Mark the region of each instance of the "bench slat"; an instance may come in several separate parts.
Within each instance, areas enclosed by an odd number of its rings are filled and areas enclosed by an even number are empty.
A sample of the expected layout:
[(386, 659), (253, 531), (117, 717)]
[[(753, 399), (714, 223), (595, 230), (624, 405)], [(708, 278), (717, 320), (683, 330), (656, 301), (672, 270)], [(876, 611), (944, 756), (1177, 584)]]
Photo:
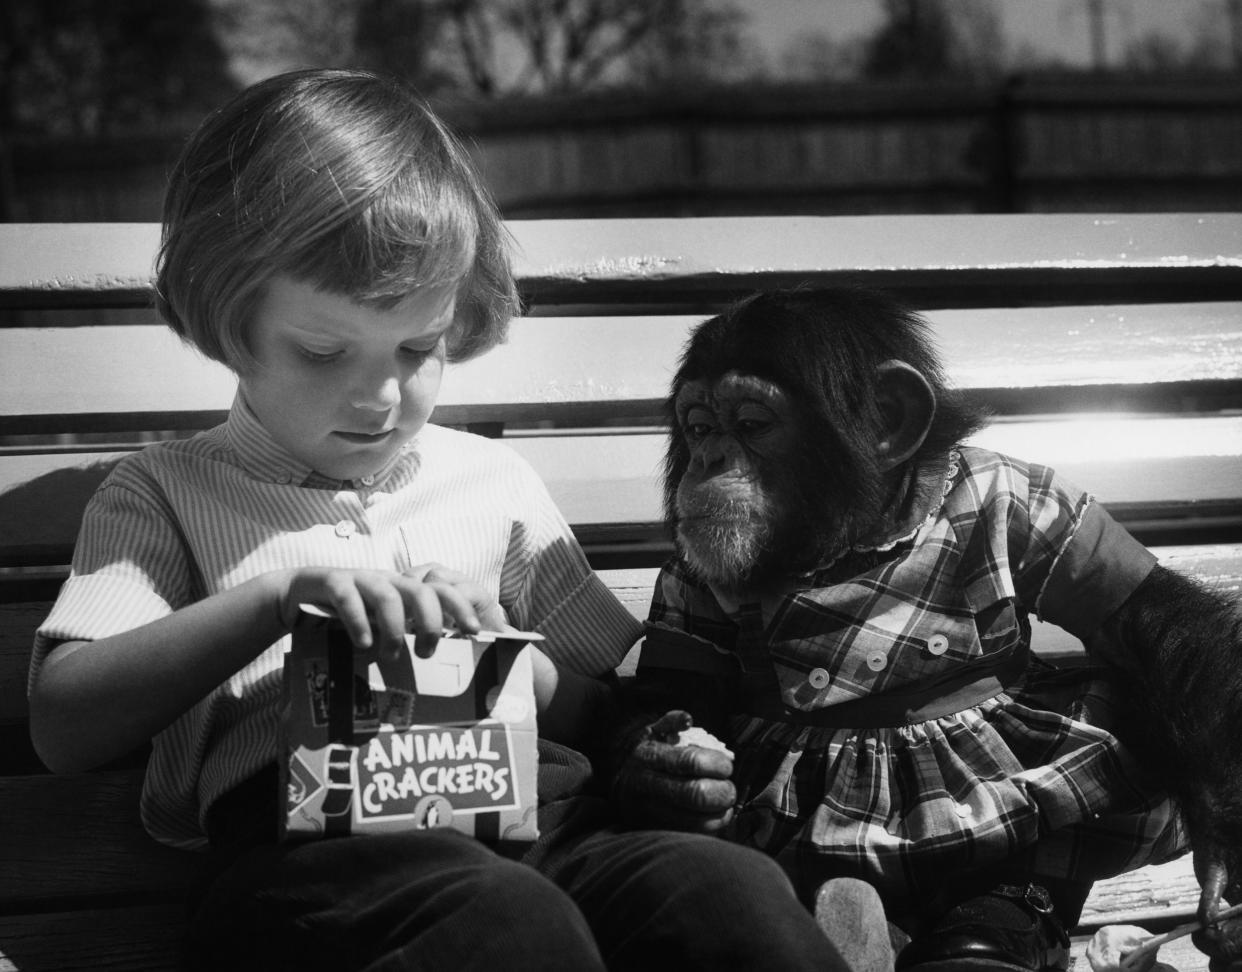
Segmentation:
[(551, 220), (511, 224), (522, 248), (517, 270), (535, 304), (626, 301), (635, 304), (700, 300), (705, 293), (719, 299), (760, 287), (788, 285), (802, 281), (863, 283), (902, 292), (924, 306), (987, 306), (1001, 299), (1043, 303), (1056, 291), (1058, 304), (1082, 297), (1148, 301), (1198, 287), (1200, 300), (1236, 294), (1242, 250), (1242, 216), (1221, 214), (1032, 215), (764, 217), (594, 220), (591, 234), (580, 236), (584, 257), (566, 260), (565, 221)]
[(1192, 856), (1187, 854), (1167, 863), (1149, 866), (1096, 883), (1083, 909), (1080, 926), (1099, 926), (1105, 924), (1144, 924), (1169, 918), (1171, 912), (1188, 920), (1194, 916), (1200, 892), (1199, 884), (1194, 874)]
[[(930, 316), (954, 385), (975, 390), (1057, 390), (1040, 395), (1042, 410), (1063, 410), (1063, 390), (1088, 386), (1142, 386), (1142, 394), (1129, 396), (1154, 408), (1151, 386), (1199, 381), (1234, 382), (1242, 377), (1242, 302), (1208, 302), (1199, 304), (1122, 305), (1113, 307), (999, 308), (931, 312)], [(230, 372), (186, 346), (165, 327), (139, 323), (85, 327), (0, 328), (0, 433), (119, 428), (192, 428), (216, 421), (229, 406), (237, 383)], [(454, 423), (523, 419), (517, 406), (528, 406), (532, 418), (557, 419), (576, 405), (595, 404), (595, 416), (621, 418), (629, 410), (656, 415), (687, 333), (702, 316), (529, 318), (515, 323), (510, 342), (477, 360), (448, 369), (439, 402), (439, 420)], [(49, 382), (49, 361), (64, 378)], [(1242, 392), (1234, 385), (1234, 406), (1242, 402)]]
[[(0, 598), (0, 726), (24, 723), (28, 714), (26, 687), (34, 632), (51, 609), (51, 601), (4, 603), (8, 599)], [(0, 760), (0, 776), (8, 760)]]
[[(1085, 485), (1106, 504), (1133, 512), (1178, 515), (1186, 504), (1242, 506), (1242, 415), (1200, 417), (1098, 417), (999, 422), (980, 432), (973, 442), (1053, 467), (1072, 481)], [(502, 440), (532, 463), (570, 523), (582, 529), (583, 536), (604, 542), (613, 534), (626, 535), (631, 524), (649, 535), (662, 519), (659, 475), (666, 438), (660, 432), (631, 434), (519, 436)], [(28, 454), (0, 454), (0, 567), (24, 563), (65, 563), (74, 541), (84, 503), (121, 453), (109, 452)]]
[[(1160, 504), (1174, 497), (1187, 503), (1238, 499), (1242, 489), (1242, 416), (1198, 418), (1094, 418), (1087, 422), (1048, 420), (1001, 422), (979, 433), (972, 442), (1052, 466), (1069, 479), (1086, 485), (1106, 504)], [(665, 441), (662, 433), (589, 437), (580, 436), (515, 438), (506, 440), (530, 462), (549, 485), (554, 498), (572, 524), (659, 521), (661, 510), (658, 477)]]
[[(702, 301), (705, 294), (718, 301), (755, 288), (804, 280), (865, 282), (918, 295), (926, 306), (944, 306), (945, 295), (956, 292), (947, 306), (963, 306), (956, 294), (973, 293), (975, 307), (995, 302), (995, 295), (1020, 293), (1042, 303), (1054, 285), (1064, 295), (1110, 292), (1123, 301), (1168, 299), (1170, 293), (1197, 289), (1200, 299), (1236, 297), (1242, 287), (1242, 213), (1096, 215), (1086, 214), (977, 214), (954, 216), (716, 217), (691, 219), (514, 220), (508, 223), (517, 245), (516, 270), (529, 299), (538, 304)], [(0, 307), (141, 304), (158, 242), (158, 227), (151, 224), (0, 224)]]
[(160, 903), (184, 896), (198, 876), (205, 857), (159, 845), (144, 832), (138, 815), (141, 769), (58, 776), (48, 775), (0, 777), (0, 807), (22, 807), (22, 814), (4, 813), (0, 837), (0, 874), (21, 876), (19, 881), (0, 881), (0, 915), (11, 915), (24, 911), (88, 908), (102, 901), (122, 899), (130, 903)]
[(0, 972), (159, 972), (172, 972), (183, 967), (179, 959), (185, 920), (184, 907), (176, 904), (40, 914), (0, 916)]

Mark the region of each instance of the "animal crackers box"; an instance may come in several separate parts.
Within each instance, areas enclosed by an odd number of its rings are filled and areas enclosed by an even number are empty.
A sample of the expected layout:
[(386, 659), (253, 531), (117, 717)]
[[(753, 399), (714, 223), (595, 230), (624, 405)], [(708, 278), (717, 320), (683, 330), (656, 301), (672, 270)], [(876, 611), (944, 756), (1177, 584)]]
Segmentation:
[(429, 659), (416, 657), (409, 637), (407, 654), (393, 664), (357, 656), (340, 622), (315, 607), (303, 604), (285, 660), (283, 680), (283, 757), (280, 764), (288, 804), (281, 815), (282, 835), (291, 839), (450, 826), (484, 840), (533, 841), (538, 835), (536, 824), (537, 735), (530, 643), (541, 638), (537, 634), (483, 632), (473, 637), (445, 636)]

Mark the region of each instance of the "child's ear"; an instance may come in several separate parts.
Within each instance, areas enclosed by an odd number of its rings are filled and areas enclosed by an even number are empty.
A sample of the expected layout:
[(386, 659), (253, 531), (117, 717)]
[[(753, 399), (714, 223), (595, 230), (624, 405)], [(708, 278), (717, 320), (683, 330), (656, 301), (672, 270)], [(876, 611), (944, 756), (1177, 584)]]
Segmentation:
[(929, 382), (918, 370), (903, 361), (893, 359), (881, 363), (877, 368), (878, 402), (882, 423), (877, 439), (877, 456), (881, 469), (886, 472), (902, 464), (915, 454), (928, 434), (936, 409), (935, 394)]

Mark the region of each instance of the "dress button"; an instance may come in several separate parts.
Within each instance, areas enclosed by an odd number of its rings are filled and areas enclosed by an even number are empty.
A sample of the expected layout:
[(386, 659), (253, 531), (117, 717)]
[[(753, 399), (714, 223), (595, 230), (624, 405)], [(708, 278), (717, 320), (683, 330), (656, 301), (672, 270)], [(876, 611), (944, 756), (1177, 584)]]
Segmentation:
[(808, 678), (809, 684), (816, 689), (823, 689), (830, 683), (830, 676), (828, 672), (821, 668), (815, 668), (809, 673)]
[(878, 649), (869, 652), (866, 659), (866, 663), (869, 669), (874, 672), (878, 672), (884, 669), (887, 664), (887, 654), (883, 651)]
[(934, 656), (941, 656), (947, 651), (949, 644), (948, 638), (941, 634), (937, 634), (930, 637), (927, 642), (927, 648), (929, 653)]
[(356, 532), (357, 528), (354, 522), (346, 520), (342, 520), (336, 524), (334, 531), (337, 536), (341, 538), (349, 538)]

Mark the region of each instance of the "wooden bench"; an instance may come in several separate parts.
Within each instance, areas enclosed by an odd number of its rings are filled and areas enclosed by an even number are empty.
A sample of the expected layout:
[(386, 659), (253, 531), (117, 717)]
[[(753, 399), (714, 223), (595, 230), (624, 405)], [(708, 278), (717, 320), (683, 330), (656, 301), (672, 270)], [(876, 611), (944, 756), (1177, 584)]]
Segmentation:
[[(542, 473), (596, 567), (638, 617), (644, 615), (655, 571), (670, 549), (661, 527), (658, 473), (663, 440), (659, 404), (688, 328), (730, 299), (767, 285), (854, 283), (885, 287), (929, 312), (953, 381), (990, 401), (997, 417), (976, 441), (1053, 466), (1089, 488), (1165, 562), (1236, 593), (1242, 585), (1242, 214), (1161, 214), (514, 221), (518, 270), (529, 311), (505, 346), (448, 374), (435, 419), (501, 437)], [(9, 224), (0, 232), (0, 970), (173, 969), (183, 900), (198, 858), (159, 846), (144, 835), (136, 815), (141, 763), (62, 778), (45, 774), (28, 744), (25, 687), (31, 638), (64, 576), (83, 503), (117, 457), (159, 437), (184, 434), (219, 422), (232, 400), (232, 376), (178, 343), (147, 306), (158, 227), (144, 224)], [(1080, 926), (1076, 968), (1085, 968), (1081, 942), (1100, 923), (1137, 920), (1160, 929), (1192, 913), (1197, 892), (1186, 858), (1097, 885)], [(1069, 659), (1080, 647), (1054, 629), (1038, 630), (1038, 650)], [(1184, 970), (1207, 968), (1198, 952), (1169, 950), (1165, 958)]]

